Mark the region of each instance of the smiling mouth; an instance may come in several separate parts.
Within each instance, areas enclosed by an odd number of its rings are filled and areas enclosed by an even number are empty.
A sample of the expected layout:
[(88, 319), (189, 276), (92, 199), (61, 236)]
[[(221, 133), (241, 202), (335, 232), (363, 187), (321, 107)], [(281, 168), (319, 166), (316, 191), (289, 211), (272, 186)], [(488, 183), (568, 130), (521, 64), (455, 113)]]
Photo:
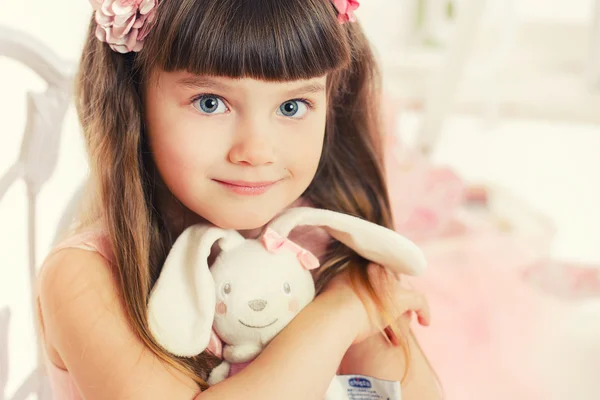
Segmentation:
[(252, 196), (256, 196), (261, 195), (267, 192), (275, 186), (282, 181), (282, 179), (275, 181), (254, 182), (238, 181), (228, 181), (213, 179), (213, 181), (217, 183), (229, 191), (235, 194), (239, 195)]
[(278, 321), (278, 319), (275, 319), (274, 321), (266, 325), (262, 326), (257, 326), (249, 325), (240, 320), (238, 320), (241, 324), (247, 327), (254, 328), (264, 328), (272, 325)]

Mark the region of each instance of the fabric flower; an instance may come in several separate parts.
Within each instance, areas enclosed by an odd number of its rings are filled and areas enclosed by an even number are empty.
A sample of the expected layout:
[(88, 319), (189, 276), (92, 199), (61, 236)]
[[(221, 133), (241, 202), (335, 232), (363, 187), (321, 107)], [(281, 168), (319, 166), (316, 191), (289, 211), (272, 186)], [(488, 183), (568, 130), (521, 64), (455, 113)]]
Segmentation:
[(464, 199), (465, 183), (451, 168), (434, 166), (423, 155), (402, 143), (398, 135), (389, 133), (386, 138), (385, 146), (386, 150), (386, 171), (389, 184), (389, 193), (394, 211), (394, 228), (413, 240), (422, 241), (438, 237), (450, 227), (453, 220)]
[(156, 12), (158, 0), (89, 0), (95, 12), (95, 19), (98, 25), (95, 33), (98, 39), (109, 44), (111, 49), (120, 53), (139, 52), (143, 46), (143, 41), (156, 21)]
[(334, 5), (338, 11), (338, 21), (342, 24), (349, 22), (355, 22), (356, 19), (354, 15), (354, 11), (359, 7), (359, 2), (356, 0), (333, 0)]

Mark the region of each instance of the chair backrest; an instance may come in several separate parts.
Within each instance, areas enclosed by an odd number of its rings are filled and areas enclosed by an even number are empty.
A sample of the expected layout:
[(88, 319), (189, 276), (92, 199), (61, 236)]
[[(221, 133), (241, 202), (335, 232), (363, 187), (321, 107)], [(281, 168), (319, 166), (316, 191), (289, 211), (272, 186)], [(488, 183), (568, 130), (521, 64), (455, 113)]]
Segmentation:
[[(35, 311), (35, 281), (37, 270), (37, 263), (35, 258), (36, 218), (36, 198), (42, 187), (52, 175), (57, 163), (62, 125), (70, 101), (74, 64), (60, 59), (46, 46), (27, 34), (0, 26), (0, 55), (18, 61), (31, 69), (47, 82), (47, 89), (42, 93), (27, 93), (27, 119), (19, 156), (5, 174), (0, 177), (0, 201), (9, 188), (18, 180), (23, 180), (26, 184), (29, 207), (28, 236), (29, 272), (31, 288), (31, 306), (34, 310), (33, 315), (38, 315)], [(6, 394), (6, 387), (9, 376), (9, 329), (10, 309), (0, 309), (0, 399), (23, 400), (35, 395), (38, 400), (49, 400), (51, 396), (43, 368), (43, 359), (39, 339), (36, 347), (38, 351), (37, 363), (34, 369), (11, 397)]]
[(4, 400), (4, 388), (6, 387), (8, 380), (8, 326), (10, 315), (10, 311), (8, 308), (0, 309), (0, 349), (6, 349), (6, 351), (0, 351), (0, 400)]

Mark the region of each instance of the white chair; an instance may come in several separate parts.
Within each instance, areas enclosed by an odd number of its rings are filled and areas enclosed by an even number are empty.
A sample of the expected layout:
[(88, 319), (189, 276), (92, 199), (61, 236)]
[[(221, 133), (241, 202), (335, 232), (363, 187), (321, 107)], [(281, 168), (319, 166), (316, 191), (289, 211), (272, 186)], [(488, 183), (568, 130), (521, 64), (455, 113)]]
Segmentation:
[(588, 79), (593, 89), (600, 92), (600, 0), (595, 0), (594, 5), (594, 9), (592, 15), (592, 21), (590, 43), (591, 43), (590, 50), (590, 57), (588, 69)]
[(4, 388), (6, 387), (8, 380), (8, 325), (10, 316), (10, 312), (7, 308), (3, 308), (5, 309), (0, 310), (0, 349), (5, 349), (5, 351), (0, 353), (0, 400), (4, 400)]
[[(40, 42), (27, 34), (0, 26), (0, 55), (18, 61), (31, 69), (47, 82), (47, 90), (42, 93), (28, 93), (27, 114), (27, 121), (19, 155), (15, 162), (4, 175), (0, 177), (0, 201), (11, 185), (20, 180), (24, 180), (27, 190), (28, 212), (28, 237), (29, 271), (31, 287), (31, 306), (35, 309), (35, 281), (38, 264), (35, 256), (36, 240), (36, 198), (43, 186), (54, 172), (57, 161), (62, 125), (70, 100), (73, 77), (74, 65), (59, 58), (48, 48)], [(9, 309), (1, 309), (0, 314), (0, 399), (23, 400), (33, 395), (39, 400), (50, 400), (51, 396), (43, 367), (43, 359), (40, 342), (36, 343), (38, 361), (36, 367), (10, 398), (5, 392), (9, 374), (8, 335), (8, 328), (10, 313)]]
[[(459, 86), (469, 63), (473, 46), (481, 32), (481, 22), (486, 10), (495, 1), (487, 0), (465, 0), (458, 2), (460, 6), (456, 23), (456, 29), (449, 41), (447, 50), (430, 77), (424, 99), (425, 108), (414, 147), (428, 155), (432, 154), (442, 132), (444, 124), (456, 99)], [(517, 2), (513, 0), (495, 0), (503, 6), (504, 37), (488, 66), (490, 73), (486, 83), (486, 94), (481, 103), (484, 116), (493, 123), (499, 111), (497, 83), (494, 78), (494, 73), (503, 66), (502, 64), (507, 58), (514, 42), (517, 22)], [(584, 66), (589, 89), (596, 92), (600, 92), (600, 0), (593, 0), (593, 8), (590, 12), (589, 29), (589, 58)]]

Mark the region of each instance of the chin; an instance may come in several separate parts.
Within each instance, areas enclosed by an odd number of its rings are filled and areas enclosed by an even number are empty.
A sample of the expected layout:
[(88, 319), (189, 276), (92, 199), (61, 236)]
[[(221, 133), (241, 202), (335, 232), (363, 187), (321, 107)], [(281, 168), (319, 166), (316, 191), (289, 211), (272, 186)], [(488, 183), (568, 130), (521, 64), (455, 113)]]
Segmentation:
[(244, 230), (252, 230), (262, 228), (267, 224), (275, 217), (275, 213), (256, 212), (257, 211), (251, 212), (249, 211), (245, 212), (241, 211), (235, 212), (230, 212), (225, 215), (220, 213), (208, 218), (211, 223), (223, 229), (230, 229), (239, 231)]

